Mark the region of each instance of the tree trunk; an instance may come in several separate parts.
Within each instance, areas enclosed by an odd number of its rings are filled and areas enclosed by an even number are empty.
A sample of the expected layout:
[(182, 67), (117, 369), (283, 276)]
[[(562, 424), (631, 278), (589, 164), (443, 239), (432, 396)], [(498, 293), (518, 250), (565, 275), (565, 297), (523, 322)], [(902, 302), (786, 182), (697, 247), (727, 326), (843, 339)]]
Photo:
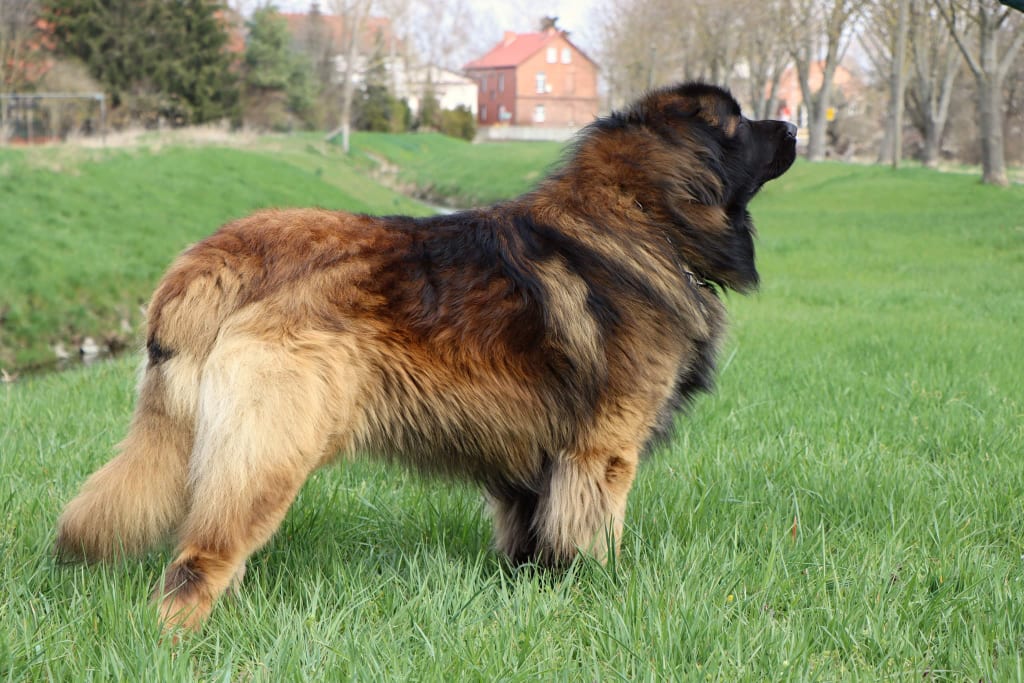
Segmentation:
[(941, 29), (946, 33), (944, 40), (934, 20), (921, 5), (916, 3), (911, 6), (910, 32), (908, 36), (912, 45), (912, 62), (915, 74), (910, 84), (910, 102), (913, 107), (913, 123), (922, 136), (921, 162), (927, 167), (935, 168), (940, 160), (941, 146), (946, 124), (954, 86), (960, 67), (961, 53), (946, 28)]
[(826, 115), (827, 107), (822, 105), (825, 100), (820, 97), (824, 94), (820, 92), (817, 99), (809, 106), (809, 117), (807, 157), (808, 161), (823, 161), (826, 157), (827, 139), (826, 141), (827, 125)]
[(830, 48), (830, 54), (824, 65), (822, 77), (822, 85), (816, 94), (811, 94), (809, 84), (809, 78), (800, 80), (807, 85), (802, 87), (809, 115), (807, 159), (811, 161), (823, 161), (827, 155), (827, 115), (831, 100), (832, 81), (836, 65), (835, 56), (831, 54)]
[(348, 154), (350, 150), (350, 137), (352, 102), (355, 82), (356, 62), (358, 56), (359, 36), (370, 8), (370, 0), (360, 0), (353, 3), (344, 15), (345, 29), (349, 31), (345, 69), (341, 91), (341, 109), (339, 126), (327, 134), (326, 139), (329, 140), (341, 133), (343, 153)]
[(941, 138), (940, 133), (941, 128), (934, 119), (929, 118), (924, 121), (924, 137), (922, 153), (922, 163), (927, 168), (936, 168), (938, 164)]
[(979, 8), (978, 14), (980, 37), (980, 72), (976, 74), (978, 90), (978, 112), (981, 142), (983, 182), (988, 184), (1007, 185), (1003, 144), (1002, 81), (998, 73), (997, 34), (998, 29), (988, 12)]
[(928, 148), (931, 147), (931, 164), (926, 155), (925, 166), (933, 168), (937, 166), (941, 150), (942, 137), (945, 130), (956, 77), (958, 71), (957, 67), (958, 63), (952, 51), (947, 55), (942, 78), (939, 82), (939, 91), (933, 96), (934, 103), (929, 105), (925, 141), (925, 153), (928, 154)]
[(979, 92), (978, 107), (981, 142), (983, 183), (1004, 186), (1009, 185), (1005, 166), (1001, 83), (994, 83), (995, 78), (979, 79), (978, 86)]
[(889, 142), (889, 147), (887, 151), (889, 155), (887, 161), (891, 162), (893, 168), (899, 168), (902, 156), (902, 134), (904, 103), (905, 77), (905, 57), (908, 26), (909, 0), (899, 0), (896, 41), (893, 47), (892, 64), (890, 79), (890, 97), (886, 136)]
[[(778, 100), (777, 92), (782, 69), (777, 66), (777, 60), (773, 60), (770, 67), (767, 57), (751, 71), (750, 86), (750, 95), (753, 108), (753, 114), (755, 119), (761, 120), (775, 117)], [(769, 85), (767, 93), (765, 93), (765, 84)]]
[(892, 131), (888, 121), (891, 116), (891, 111), (887, 113), (887, 123), (883, 130), (882, 137), (879, 146), (879, 150), (877, 160), (877, 164), (884, 164), (891, 163), (893, 156), (893, 140)]
[(827, 145), (827, 113), (831, 103), (831, 93), (835, 72), (850, 42), (846, 29), (848, 22), (860, 11), (857, 3), (844, 0), (834, 0), (824, 18), (823, 33), (825, 52), (824, 59), (819, 61), (822, 72), (822, 85), (815, 94), (810, 91), (810, 74), (815, 55), (820, 52), (815, 44), (796, 45), (791, 52), (795, 65), (804, 102), (809, 112), (807, 159), (811, 161), (825, 160)]
[(350, 153), (350, 136), (352, 101), (355, 82), (355, 62), (358, 56), (358, 32), (361, 27), (361, 16), (355, 20), (352, 30), (353, 34), (350, 38), (350, 43), (346, 60), (346, 73), (342, 87), (341, 120), (342, 149), (345, 154)]
[[(991, 4), (978, 0), (975, 3), (978, 44), (977, 56), (965, 44), (959, 34), (955, 12), (956, 6), (935, 1), (956, 43), (975, 77), (978, 90), (977, 110), (981, 139), (982, 165), (982, 180), (985, 184), (1008, 185), (1004, 152), (1004, 118), (1002, 96), (1003, 83), (1016, 54), (1024, 45), (1024, 32), (1017, 23), (1006, 24), (1007, 21), (1014, 22), (1010, 14), (1011, 10), (1004, 8), (993, 8)], [(1012, 40), (1001, 57), (999, 53), (998, 43), (1000, 35), (1012, 36)]]

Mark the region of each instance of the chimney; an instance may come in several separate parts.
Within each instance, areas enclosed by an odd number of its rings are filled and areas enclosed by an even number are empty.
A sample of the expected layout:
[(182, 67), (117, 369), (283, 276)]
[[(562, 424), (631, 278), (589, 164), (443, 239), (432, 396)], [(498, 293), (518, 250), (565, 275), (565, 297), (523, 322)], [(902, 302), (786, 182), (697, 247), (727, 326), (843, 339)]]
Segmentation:
[(513, 42), (517, 36), (516, 32), (510, 31), (504, 31), (503, 45), (507, 46), (512, 42)]

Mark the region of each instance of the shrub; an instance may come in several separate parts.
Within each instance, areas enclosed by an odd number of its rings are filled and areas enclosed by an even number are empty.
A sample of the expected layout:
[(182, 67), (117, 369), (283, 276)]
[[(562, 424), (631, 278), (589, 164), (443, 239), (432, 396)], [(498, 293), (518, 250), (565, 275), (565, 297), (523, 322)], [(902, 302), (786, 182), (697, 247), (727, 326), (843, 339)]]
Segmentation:
[(445, 135), (472, 141), (476, 134), (476, 124), (475, 117), (470, 109), (462, 105), (458, 105), (455, 109), (445, 110), (440, 113), (440, 131)]

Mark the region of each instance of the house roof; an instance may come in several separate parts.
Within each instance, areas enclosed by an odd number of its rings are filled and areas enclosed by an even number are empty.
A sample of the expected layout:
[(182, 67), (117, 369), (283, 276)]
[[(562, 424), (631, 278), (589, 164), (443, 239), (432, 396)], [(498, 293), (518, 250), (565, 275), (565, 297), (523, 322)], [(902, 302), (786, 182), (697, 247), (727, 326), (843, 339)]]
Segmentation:
[(532, 33), (518, 33), (506, 31), (503, 40), (483, 56), (464, 65), (465, 70), (488, 68), (509, 67), (518, 66), (559, 37), (563, 38), (581, 55), (596, 66), (595, 62), (568, 39), (567, 34), (556, 29), (550, 29), (544, 32)]

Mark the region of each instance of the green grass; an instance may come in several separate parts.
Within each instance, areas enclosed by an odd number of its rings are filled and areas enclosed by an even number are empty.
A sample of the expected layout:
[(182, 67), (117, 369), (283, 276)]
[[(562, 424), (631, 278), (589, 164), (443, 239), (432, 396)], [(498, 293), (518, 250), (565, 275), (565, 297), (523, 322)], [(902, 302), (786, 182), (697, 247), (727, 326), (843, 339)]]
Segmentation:
[(55, 516), (87, 474), (105, 460), (125, 430), (132, 402), (133, 362), (125, 360), (0, 388), (0, 634), (0, 675), (7, 679), (510, 680), (904, 680), (1003, 681), (1024, 679), (1024, 505), (1024, 399), (1020, 378), (1024, 376), (1024, 189), (988, 189), (969, 177), (831, 164), (799, 165), (754, 201), (763, 287), (756, 296), (728, 296), (733, 323), (716, 394), (700, 399), (672, 442), (648, 458), (637, 479), (621, 554), (608, 569), (580, 562), (565, 577), (507, 572), (488, 548), (492, 535), (478, 494), (365, 461), (331, 468), (313, 476), (270, 545), (252, 558), (241, 597), (221, 603), (200, 635), (176, 645), (160, 640), (147, 596), (169, 555), (165, 552), (112, 567), (57, 567), (48, 555)]
[(174, 256), (187, 245), (213, 232), (220, 224), (266, 206), (318, 206), (356, 211), (425, 213), (424, 207), (376, 184), (331, 147), (314, 144), (311, 139), (272, 139), (252, 149), (170, 147), (154, 151), (141, 150), (72, 154), (60, 150), (0, 151), (0, 367), (20, 367), (52, 359), (51, 344), (90, 334), (98, 339), (121, 334), (121, 319), (136, 327), (142, 319), (139, 309)]
[(353, 133), (351, 141), (353, 156), (375, 168), (381, 158), (399, 167), (397, 182), (428, 200), (460, 207), (485, 205), (523, 193), (535, 185), (560, 158), (563, 145), (550, 142), (500, 142), (476, 144), (434, 133), (417, 135), (399, 134)]

